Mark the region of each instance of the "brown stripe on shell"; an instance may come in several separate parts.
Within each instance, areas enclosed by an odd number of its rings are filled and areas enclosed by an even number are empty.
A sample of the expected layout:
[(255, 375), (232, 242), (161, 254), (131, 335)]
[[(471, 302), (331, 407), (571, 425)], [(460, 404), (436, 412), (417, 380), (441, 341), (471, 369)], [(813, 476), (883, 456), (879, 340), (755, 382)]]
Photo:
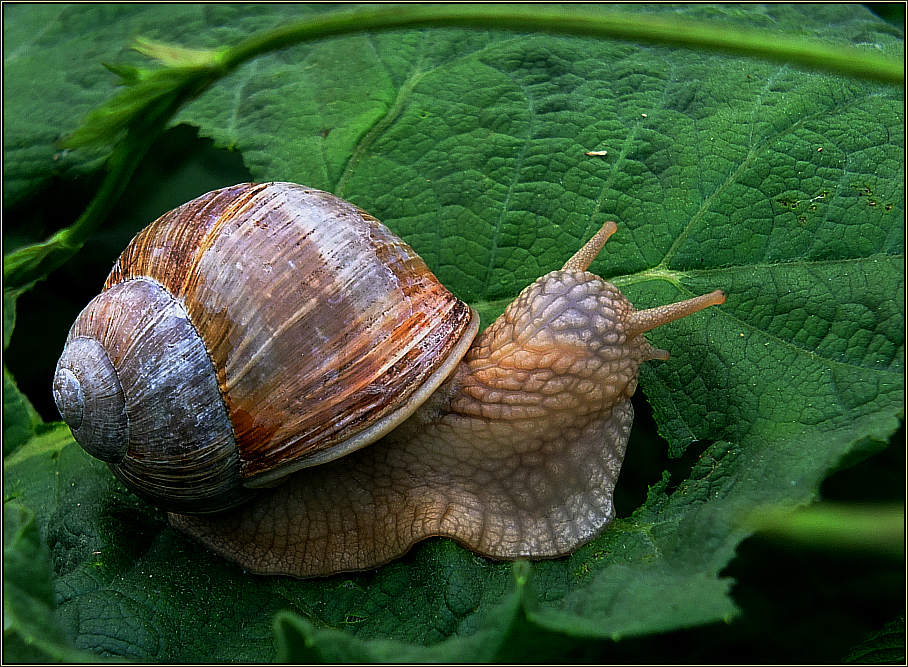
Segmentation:
[(231, 187), (207, 193), (165, 214), (142, 230), (130, 243), (117, 260), (105, 283), (104, 289), (133, 277), (144, 276), (153, 277), (177, 297), (185, 296), (194, 264), (194, 253), (187, 253), (185, 249), (201, 247), (217, 233), (218, 226), (236, 210), (254, 198), (266, 185), (239, 184)]
[[(330, 194), (292, 184), (240, 185), (205, 195), (156, 221), (127, 249), (108, 280), (148, 274), (181, 298), (201, 335), (217, 370), (241, 452), (243, 476), (247, 478), (285, 466), (338, 445), (382, 419), (389, 419), (442, 363), (450, 350), (470, 326), (471, 310), (443, 287), (414, 251), (368, 214)], [(198, 221), (186, 226), (186, 216)]]

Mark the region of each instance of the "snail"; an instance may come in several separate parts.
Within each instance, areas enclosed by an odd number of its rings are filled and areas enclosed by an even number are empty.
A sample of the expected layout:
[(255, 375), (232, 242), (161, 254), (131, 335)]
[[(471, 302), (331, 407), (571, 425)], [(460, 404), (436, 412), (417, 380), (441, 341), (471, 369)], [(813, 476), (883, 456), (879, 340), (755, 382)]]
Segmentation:
[(616, 287), (586, 270), (617, 226), (609, 221), (560, 269), (535, 280), (480, 334), (478, 313), (443, 287), (416, 253), (371, 215), (328, 193), (289, 183), (240, 184), (208, 193), (162, 216), (136, 236), (116, 262), (101, 293), (81, 312), (70, 332), (54, 378), (54, 399), (75, 440), (137, 495), (167, 511), (170, 524), (250, 572), (308, 577), (373, 568), (395, 559), (429, 536), (449, 536), (476, 553), (499, 559), (546, 558), (567, 554), (597, 536), (614, 516), (612, 496), (633, 419), (632, 397), (642, 362), (670, 358), (643, 338), (642, 333), (726, 300), (721, 291), (638, 312)]

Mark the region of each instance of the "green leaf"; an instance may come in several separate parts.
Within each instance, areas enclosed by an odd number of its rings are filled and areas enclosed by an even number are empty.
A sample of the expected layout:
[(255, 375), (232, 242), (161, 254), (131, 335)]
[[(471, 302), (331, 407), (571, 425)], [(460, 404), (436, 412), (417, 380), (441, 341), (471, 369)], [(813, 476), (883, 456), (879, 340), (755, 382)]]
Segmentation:
[[(108, 21), (77, 6), (56, 4), (29, 7), (21, 6), (4, 8), (4, 176), (4, 207), (36, 196), (57, 176), (78, 177), (97, 169), (106, 152), (103, 148), (79, 153), (62, 151), (54, 144), (64, 133), (73, 131), (87, 112), (103, 101), (110, 92), (110, 75), (97, 64), (103, 53), (109, 55), (123, 36), (114, 37), (113, 27)], [(89, 25), (97, 39), (83, 40)]]
[(43, 424), (42, 419), (26, 396), (19, 391), (12, 376), (4, 366), (3, 389), (3, 447), (4, 455), (11, 453), (35, 434)]
[(53, 617), (54, 595), (50, 556), (36, 526), (34, 516), (27, 508), (12, 502), (4, 502), (4, 521), (3, 525), (4, 543), (4, 660), (13, 663), (58, 662), (82, 662), (97, 661), (97, 657), (89, 653), (73, 649), (62, 627)]
[(871, 634), (845, 658), (844, 663), (873, 664), (897, 664), (905, 661), (905, 620), (903, 616), (886, 624), (882, 629)]
[[(26, 396), (20, 392), (10, 372), (4, 364), (3, 371), (3, 450), (4, 456), (10, 453), (33, 436), (43, 425), (42, 419)], [(15, 324), (17, 292), (4, 290), (3, 295), (3, 335), (4, 351), (8, 347)]]
[(21, 293), (11, 290), (3, 290), (3, 346), (4, 352), (9, 346), (10, 342), (15, 325), (16, 317), (16, 301)]
[[(42, 623), (58, 623), (75, 646), (99, 654), (144, 661), (383, 660), (507, 661), (556, 660), (600, 646), (598, 642), (729, 620), (738, 613), (724, 570), (757, 513), (807, 504), (839, 462), (890, 438), (904, 412), (904, 103), (901, 89), (756, 60), (683, 49), (541, 34), (449, 29), (359, 34), (266, 52), (220, 79), (175, 117), (241, 155), (256, 180), (290, 180), (333, 191), (372, 212), (412, 244), (446, 285), (479, 309), (487, 323), (529, 282), (563, 263), (607, 217), (618, 221), (618, 231), (591, 269), (616, 283), (640, 309), (721, 287), (729, 296), (725, 305), (653, 332), (650, 339), (673, 359), (645, 366), (640, 383), (674, 455), (701, 456), (681, 482), (656, 469), (638, 483), (651, 492), (592, 543), (566, 558), (515, 566), (478, 557), (447, 540), (428, 540), (402, 559), (376, 571), (309, 581), (250, 576), (169, 530), (161, 513), (133, 497), (58, 424), (27, 439), (5, 460), (5, 493), (35, 512), (35, 527), (51, 551), (56, 609), (44, 604)], [(280, 5), (12, 5), (14, 30), (6, 35), (6, 203), (17, 210), (50, 195), (56, 174), (90, 173), (98, 165), (77, 149), (60, 158), (73, 166), (61, 172), (52, 143), (104, 99), (116, 99), (113, 79), (98, 63), (118, 61), (113, 71), (137, 87), (151, 78), (167, 105), (155, 123), (175, 109), (173, 70), (150, 76), (140, 55), (125, 50), (135, 35), (146, 36), (166, 61), (191, 56), (166, 44), (208, 54), (245, 44), (258, 34), (332, 9)], [(774, 30), (781, 39), (804, 35), (816, 43), (903, 58), (902, 36), (858, 6), (701, 6), (633, 8), (644, 24), (655, 15)], [(108, 186), (114, 198), (128, 169)]]
[[(455, 637), (430, 647), (418, 647), (399, 641), (378, 640), (369, 642), (351, 638), (344, 633), (334, 629), (319, 630), (310, 622), (289, 613), (281, 613), (274, 619), (278, 649), (276, 661), (295, 663), (318, 662), (441, 662), (453, 663), (469, 661), (491, 662), (544, 660), (564, 652), (565, 638), (548, 630), (533, 619), (539, 604), (530, 585), (532, 569), (528, 562), (516, 562), (513, 567), (509, 589), (497, 604), (479, 619), (476, 629), (467, 636)], [(451, 596), (459, 595), (457, 589), (452, 588)]]

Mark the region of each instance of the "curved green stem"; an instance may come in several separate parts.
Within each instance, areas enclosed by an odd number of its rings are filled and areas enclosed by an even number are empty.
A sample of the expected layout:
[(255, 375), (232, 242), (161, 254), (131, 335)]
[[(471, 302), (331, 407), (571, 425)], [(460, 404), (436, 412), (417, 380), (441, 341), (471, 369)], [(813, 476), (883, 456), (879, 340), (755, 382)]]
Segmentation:
[(223, 53), (221, 63), (229, 70), (251, 58), (301, 42), (357, 32), (370, 32), (433, 26), (462, 27), (557, 34), (616, 39), (699, 49), (720, 50), (734, 55), (759, 57), (832, 72), (899, 85), (904, 82), (904, 61), (842, 45), (814, 42), (765, 30), (752, 30), (667, 16), (646, 15), (616, 11), (594, 6), (556, 7), (517, 5), (410, 5), (363, 9), (333, 13), (290, 24), (246, 39)]
[(74, 224), (57, 232), (46, 241), (23, 248), (5, 257), (3, 269), (4, 279), (4, 289), (22, 289), (39, 280), (74, 256), (86, 241), (97, 229), (110, 212), (128, 182), (129, 178), (154, 140), (154, 136), (138, 137), (132, 136), (121, 142), (107, 160), (108, 170), (100, 188), (89, 205)]
[(3, 275), (5, 291), (26, 289), (75, 255), (106, 219), (144, 155), (180, 107), (216, 79), (201, 81), (196, 77), (183, 82), (179, 85), (162, 91), (134, 108), (123, 110), (124, 104), (116, 105), (122, 94), (90, 115), (88, 120), (101, 118), (101, 131), (95, 136), (93, 127), (83, 127), (88, 137), (75, 145), (81, 145), (103, 141), (103, 134), (112, 132), (111, 127), (124, 130), (117, 133), (118, 141), (105, 164), (107, 170), (101, 186), (89, 205), (75, 223), (59, 231), (46, 241), (23, 248), (4, 257)]

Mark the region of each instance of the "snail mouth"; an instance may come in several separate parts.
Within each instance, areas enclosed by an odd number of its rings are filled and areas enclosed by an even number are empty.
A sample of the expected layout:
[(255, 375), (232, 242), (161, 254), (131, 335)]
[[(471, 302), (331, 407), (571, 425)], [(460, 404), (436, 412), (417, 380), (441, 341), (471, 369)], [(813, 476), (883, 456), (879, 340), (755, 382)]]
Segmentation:
[(121, 462), (126, 455), (128, 440), (128, 424), (124, 394), (115, 369), (102, 345), (91, 337), (76, 337), (69, 341), (58, 363), (54, 380), (53, 393), (58, 410), (71, 430), (76, 441), (91, 455), (105, 462), (115, 464)]

